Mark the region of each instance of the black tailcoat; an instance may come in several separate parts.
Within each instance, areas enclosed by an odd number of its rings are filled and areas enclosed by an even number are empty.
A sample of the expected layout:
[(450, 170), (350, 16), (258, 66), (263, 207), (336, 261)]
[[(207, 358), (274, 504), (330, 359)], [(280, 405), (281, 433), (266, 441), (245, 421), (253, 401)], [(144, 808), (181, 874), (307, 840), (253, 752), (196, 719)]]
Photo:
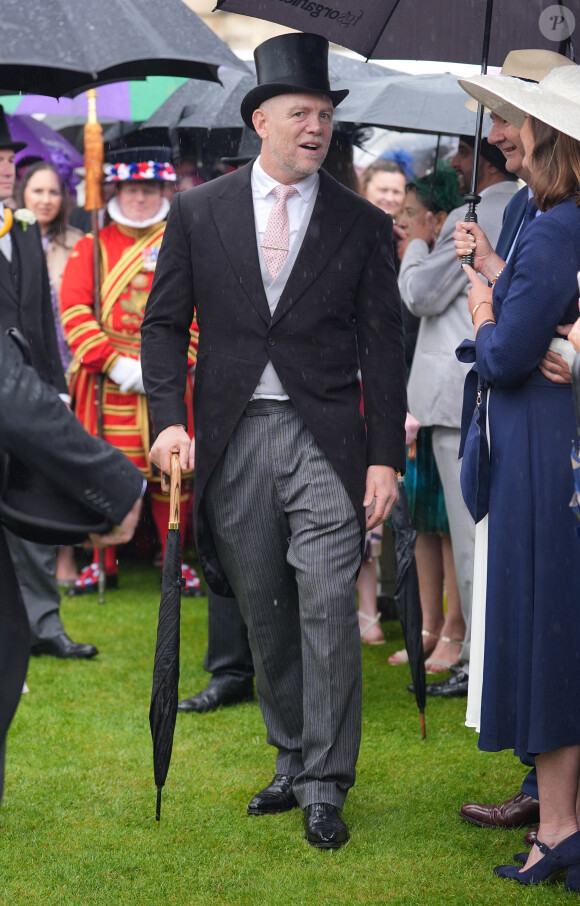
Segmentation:
[(49, 280), (45, 257), (40, 238), (39, 228), (36, 224), (28, 225), (26, 230), (16, 219), (10, 233), (12, 244), (12, 262), (8, 261), (4, 254), (0, 253), (0, 328), (3, 333), (10, 327), (17, 327), (28, 340), (31, 356), (31, 363), (43, 380), (54, 385), (60, 393), (66, 393), (67, 389), (58, 347), (53, 313)]
[[(200, 332), (194, 391), (194, 418), (196, 445), (194, 519), (198, 552), (208, 582), (218, 594), (232, 594), (217, 557), (204, 510), (203, 492), (210, 474), (223, 453), (269, 358), (297, 411), (342, 479), (364, 528), (363, 500), (367, 465), (382, 464), (404, 471), (405, 372), (401, 324), (401, 305), (393, 263), (391, 218), (322, 171), (317, 199), (303, 243), (273, 317), (270, 313), (262, 280), (253, 211), (250, 165), (174, 198), (142, 327), (142, 359), (145, 384), (156, 433), (173, 424), (187, 424), (184, 402), (187, 345), (194, 308)], [(359, 366), (363, 377), (365, 419), (360, 412)]]

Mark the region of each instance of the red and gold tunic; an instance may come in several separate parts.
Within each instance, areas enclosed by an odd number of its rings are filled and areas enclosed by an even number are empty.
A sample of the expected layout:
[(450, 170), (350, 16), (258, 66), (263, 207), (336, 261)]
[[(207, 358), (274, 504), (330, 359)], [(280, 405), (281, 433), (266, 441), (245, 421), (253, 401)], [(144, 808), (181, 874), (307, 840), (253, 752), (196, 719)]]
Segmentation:
[[(96, 376), (103, 373), (102, 414), (102, 437), (125, 453), (147, 477), (151, 477), (151, 468), (147, 457), (150, 447), (150, 420), (145, 396), (138, 393), (122, 393), (118, 385), (107, 376), (119, 356), (140, 359), (140, 330), (165, 226), (164, 222), (140, 230), (113, 223), (102, 230), (99, 237), (101, 256), (101, 324), (97, 322), (94, 315), (93, 238), (90, 234), (79, 241), (70, 256), (63, 277), (61, 291), (61, 313), (66, 339), (75, 357), (69, 369), (71, 398), (77, 417), (91, 434), (97, 435)], [(195, 321), (192, 325), (188, 360), (191, 367), (195, 366), (198, 335)], [(188, 433), (193, 431), (192, 406), (193, 381), (190, 373), (187, 383)]]

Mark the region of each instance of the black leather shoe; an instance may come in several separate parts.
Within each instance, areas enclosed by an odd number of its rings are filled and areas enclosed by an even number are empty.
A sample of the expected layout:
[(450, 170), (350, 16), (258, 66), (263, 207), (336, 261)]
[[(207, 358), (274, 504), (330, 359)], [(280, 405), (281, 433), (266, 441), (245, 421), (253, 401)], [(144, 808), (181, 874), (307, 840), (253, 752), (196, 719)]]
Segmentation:
[(336, 806), (325, 803), (315, 803), (304, 808), (305, 835), (308, 842), (314, 847), (328, 849), (338, 849), (350, 840), (348, 828), (341, 818), (341, 812)]
[(215, 710), (221, 706), (230, 705), (252, 700), (254, 696), (253, 683), (252, 677), (243, 679), (229, 675), (211, 677), (207, 687), (192, 697), (179, 702), (177, 711), (203, 713)]
[(294, 776), (276, 773), (271, 783), (253, 797), (248, 806), (247, 811), (248, 815), (264, 815), (281, 813), (298, 807), (298, 803), (293, 793), (292, 787)]
[[(426, 689), (426, 694), (431, 696), (448, 698), (455, 697), (466, 697), (468, 693), (469, 674), (461, 666), (457, 665), (451, 668), (452, 675), (443, 681), (427, 684)], [(414, 688), (412, 684), (407, 685), (407, 690), (414, 693)]]
[(48, 655), (63, 659), (89, 659), (94, 657), (98, 654), (98, 650), (95, 646), (88, 644), (75, 643), (64, 633), (48, 639), (39, 641), (31, 647), (31, 653), (36, 656), (44, 655)]

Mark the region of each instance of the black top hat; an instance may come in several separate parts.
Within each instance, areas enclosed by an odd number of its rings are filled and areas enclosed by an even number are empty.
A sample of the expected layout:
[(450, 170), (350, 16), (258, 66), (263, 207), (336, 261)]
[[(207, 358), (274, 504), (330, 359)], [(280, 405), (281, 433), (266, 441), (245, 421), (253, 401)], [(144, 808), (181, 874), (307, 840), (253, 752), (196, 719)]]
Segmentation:
[(348, 90), (331, 91), (329, 83), (328, 66), (328, 40), (322, 36), (306, 33), (289, 33), (269, 39), (257, 47), (254, 52), (258, 85), (247, 93), (241, 104), (241, 115), (248, 128), (254, 129), (252, 118), (253, 113), (265, 100), (278, 95), (289, 93), (314, 93), (329, 96), (335, 108), (348, 94)]
[(28, 146), (26, 142), (14, 142), (11, 137), (3, 107), (0, 104), (0, 149), (10, 149), (17, 152)]

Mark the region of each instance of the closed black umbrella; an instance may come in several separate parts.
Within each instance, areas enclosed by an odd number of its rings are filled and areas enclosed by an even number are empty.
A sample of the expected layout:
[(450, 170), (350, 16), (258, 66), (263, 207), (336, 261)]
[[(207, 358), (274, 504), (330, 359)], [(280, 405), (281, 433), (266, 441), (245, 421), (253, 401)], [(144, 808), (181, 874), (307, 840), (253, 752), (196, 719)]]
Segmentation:
[(218, 36), (181, 0), (94, 0), (2, 0), (0, 20), (0, 86), (4, 92), (29, 92), (57, 97), (76, 94), (100, 83), (140, 78), (149, 75), (169, 75), (217, 81), (217, 67), (222, 64), (244, 70), (244, 65)]
[(167, 777), (171, 757), (178, 701), (181, 593), (183, 583), (181, 567), (182, 561), (180, 522), (180, 507), (181, 473), (178, 454), (172, 454), (170, 484), (170, 518), (163, 566), (161, 598), (159, 612), (150, 712), (149, 716), (153, 745), (154, 776), (157, 789), (156, 820), (160, 821), (161, 793)]
[(403, 483), (399, 485), (399, 498), (391, 514), (391, 525), (393, 536), (396, 566), (395, 602), (402, 629), (405, 647), (407, 651), (415, 696), (420, 715), (421, 735), (425, 740), (426, 731), (425, 727), (426, 679), (422, 638), (422, 613), (415, 556), (416, 531), (412, 529), (408, 501)]

